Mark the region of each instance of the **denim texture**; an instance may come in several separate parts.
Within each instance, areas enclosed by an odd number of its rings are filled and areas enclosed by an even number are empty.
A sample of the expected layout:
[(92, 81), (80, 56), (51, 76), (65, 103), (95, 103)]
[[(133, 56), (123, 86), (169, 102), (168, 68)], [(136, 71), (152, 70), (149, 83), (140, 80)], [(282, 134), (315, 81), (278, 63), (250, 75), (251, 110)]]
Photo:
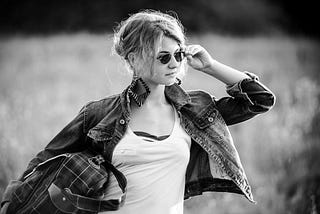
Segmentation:
[[(267, 87), (262, 84), (254, 74), (247, 72), (248, 78), (227, 87), (227, 92), (230, 96), (217, 99), (205, 91), (185, 91), (177, 84), (166, 87), (165, 92), (166, 97), (174, 106), (179, 114), (182, 126), (192, 139), (190, 154), (190, 160), (187, 168), (186, 177), (185, 199), (201, 194), (206, 191), (232, 192), (245, 195), (249, 201), (254, 202), (251, 189), (228, 127), (230, 125), (242, 122), (271, 109), (275, 102), (275, 96)], [(105, 98), (101, 100), (88, 103), (82, 108), (77, 116), (59, 133), (52, 140), (36, 157), (31, 160), (26, 170), (22, 175), (20, 180), (38, 164), (54, 156), (65, 153), (79, 152), (89, 148), (103, 155), (107, 161), (111, 161), (114, 148), (123, 136), (130, 120), (130, 100), (127, 87), (122, 93)], [(10, 201), (11, 189), (9, 185), (2, 201)], [(213, 172), (212, 167), (222, 175), (217, 177)]]

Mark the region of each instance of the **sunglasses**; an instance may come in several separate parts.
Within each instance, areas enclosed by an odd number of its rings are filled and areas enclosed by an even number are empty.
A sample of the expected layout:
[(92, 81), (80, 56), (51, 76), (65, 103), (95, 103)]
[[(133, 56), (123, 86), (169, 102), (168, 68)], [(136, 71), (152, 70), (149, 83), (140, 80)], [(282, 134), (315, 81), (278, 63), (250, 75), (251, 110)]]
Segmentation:
[[(170, 53), (166, 53), (166, 54), (161, 55), (158, 57), (157, 58), (162, 64), (166, 64), (170, 62), (172, 55)], [(179, 51), (174, 53), (173, 56), (177, 62), (181, 62), (185, 56), (185, 52), (181, 50)]]

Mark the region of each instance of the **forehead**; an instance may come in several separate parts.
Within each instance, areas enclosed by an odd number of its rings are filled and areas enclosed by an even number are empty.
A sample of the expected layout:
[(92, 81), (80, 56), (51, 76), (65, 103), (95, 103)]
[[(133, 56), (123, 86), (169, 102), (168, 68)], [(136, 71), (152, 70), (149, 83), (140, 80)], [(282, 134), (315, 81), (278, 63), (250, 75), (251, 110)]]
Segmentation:
[(158, 47), (156, 52), (166, 51), (171, 52), (176, 50), (180, 48), (179, 44), (176, 40), (169, 37), (167, 37), (165, 36), (161, 38), (158, 43)]

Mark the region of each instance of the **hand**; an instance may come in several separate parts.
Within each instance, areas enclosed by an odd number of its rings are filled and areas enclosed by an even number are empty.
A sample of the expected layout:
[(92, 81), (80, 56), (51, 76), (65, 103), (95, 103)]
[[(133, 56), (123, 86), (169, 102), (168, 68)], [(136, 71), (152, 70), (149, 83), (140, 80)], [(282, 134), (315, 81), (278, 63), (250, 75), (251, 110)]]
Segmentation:
[(202, 71), (205, 71), (211, 68), (212, 66), (214, 61), (210, 54), (201, 46), (199, 45), (189, 45), (184, 48), (183, 49), (185, 53), (187, 60), (188, 65), (192, 67), (194, 69)]

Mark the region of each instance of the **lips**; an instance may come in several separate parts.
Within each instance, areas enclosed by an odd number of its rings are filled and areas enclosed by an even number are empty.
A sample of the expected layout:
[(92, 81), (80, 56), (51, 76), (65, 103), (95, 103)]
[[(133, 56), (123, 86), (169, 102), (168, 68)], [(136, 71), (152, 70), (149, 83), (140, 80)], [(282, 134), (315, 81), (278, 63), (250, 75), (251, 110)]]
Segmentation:
[(172, 72), (170, 73), (164, 75), (166, 76), (174, 76), (178, 73), (176, 72)]

